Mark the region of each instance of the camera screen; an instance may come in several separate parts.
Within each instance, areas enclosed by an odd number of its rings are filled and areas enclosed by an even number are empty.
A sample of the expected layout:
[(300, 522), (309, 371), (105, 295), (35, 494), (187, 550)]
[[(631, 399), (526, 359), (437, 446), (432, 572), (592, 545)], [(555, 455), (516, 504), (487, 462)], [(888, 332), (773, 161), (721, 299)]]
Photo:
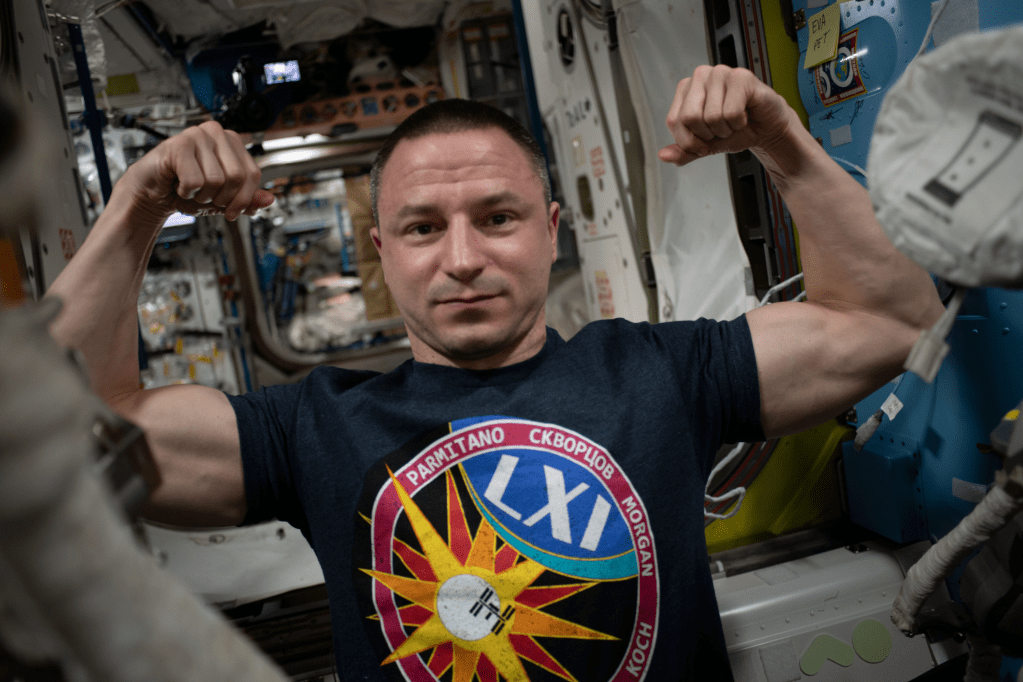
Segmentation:
[(286, 82), (294, 82), (300, 80), (300, 72), (297, 60), (292, 60), (285, 62), (276, 62), (264, 64), (265, 79), (268, 85)]

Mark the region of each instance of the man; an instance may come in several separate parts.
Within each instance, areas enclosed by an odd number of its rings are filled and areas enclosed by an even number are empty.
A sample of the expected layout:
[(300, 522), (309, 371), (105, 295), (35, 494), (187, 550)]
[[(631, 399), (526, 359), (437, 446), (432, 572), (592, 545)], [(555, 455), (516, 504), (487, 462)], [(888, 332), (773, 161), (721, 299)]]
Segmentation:
[(746, 71), (704, 66), (680, 83), (667, 122), (676, 143), (659, 151), (661, 160), (681, 165), (709, 154), (752, 148), (769, 170), (799, 226), (808, 302), (775, 304), (725, 324), (705, 321), (649, 326), (613, 321), (592, 324), (567, 343), (545, 327), (544, 302), (560, 207), (552, 202), (535, 149), (514, 125), (471, 105), (450, 103), (416, 113), (394, 134), (374, 168), (375, 240), (390, 288), (406, 322), (415, 360), (386, 375), (321, 368), (301, 383), (234, 398), (198, 385), (138, 390), (135, 299), (150, 250), (164, 218), (173, 210), (221, 212), (230, 220), (271, 202), (238, 136), (206, 123), (162, 144), (128, 171), (84, 246), (50, 290), (67, 304), (51, 328), (58, 341), (85, 354), (93, 389), (117, 411), (144, 428), (165, 481), (152, 498), (152, 517), (184, 525), (226, 525), (278, 516), (301, 528), (317, 552), (330, 592), (336, 656), (344, 679), (433, 679), (451, 667), (454, 680), (495, 679), (730, 679), (703, 540), (702, 493), (718, 445), (791, 433), (834, 416), (896, 374), (920, 330), (930, 326), (943, 310), (928, 276), (893, 249), (874, 219), (866, 192), (823, 153), (782, 98)]

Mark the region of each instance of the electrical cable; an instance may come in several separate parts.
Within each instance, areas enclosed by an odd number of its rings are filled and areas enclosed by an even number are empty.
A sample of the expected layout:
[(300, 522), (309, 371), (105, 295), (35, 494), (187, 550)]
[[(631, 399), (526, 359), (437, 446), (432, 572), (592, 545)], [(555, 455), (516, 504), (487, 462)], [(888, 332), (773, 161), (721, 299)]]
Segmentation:
[(938, 21), (951, 0), (942, 0), (941, 4), (933, 13), (932, 17), (925, 34), (924, 38), (916, 56), (919, 56), (925, 53), (927, 46), (931, 39), (933, 31)]
[[(855, 170), (859, 173), (866, 179), (868, 178), (866, 170), (858, 165), (840, 157), (834, 156), (833, 159), (838, 162), (843, 163)], [(868, 182), (869, 185), (869, 179)]]
[(759, 302), (757, 306), (758, 308), (768, 304), (771, 296), (798, 281), (803, 280), (804, 276), (802, 272), (770, 288)]
[(746, 493), (746, 488), (740, 486), (733, 489), (720, 496), (712, 496), (708, 492), (711, 480), (741, 454), (746, 443), (741, 442), (736, 444), (732, 451), (715, 466), (708, 477), (705, 489), (705, 503), (716, 504), (736, 498), (736, 503), (728, 513), (720, 514), (704, 511), (704, 518), (725, 519), (735, 516), (739, 510)]

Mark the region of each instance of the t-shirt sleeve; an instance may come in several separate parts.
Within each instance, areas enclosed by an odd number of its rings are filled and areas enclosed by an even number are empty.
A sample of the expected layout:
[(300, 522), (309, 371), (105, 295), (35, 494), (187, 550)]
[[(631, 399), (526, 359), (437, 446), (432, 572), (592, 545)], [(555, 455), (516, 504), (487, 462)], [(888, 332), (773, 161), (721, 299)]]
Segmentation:
[(247, 508), (247, 514), (242, 524), (251, 524), (275, 518), (286, 521), (301, 529), (305, 527), (305, 518), (297, 497), (289, 447), (294, 443), (300, 392), (299, 385), (266, 386), (258, 391), (238, 396), (227, 396), (235, 411), (240, 440)]
[(734, 320), (721, 322), (702, 319), (693, 322), (671, 323), (653, 326), (668, 336), (666, 343), (675, 348), (676, 368), (683, 391), (691, 402), (690, 408), (695, 411), (695, 417), (716, 441), (707, 444), (715, 449), (722, 443), (753, 442), (765, 439), (760, 418), (760, 393), (755, 354), (747, 320), (744, 314)]

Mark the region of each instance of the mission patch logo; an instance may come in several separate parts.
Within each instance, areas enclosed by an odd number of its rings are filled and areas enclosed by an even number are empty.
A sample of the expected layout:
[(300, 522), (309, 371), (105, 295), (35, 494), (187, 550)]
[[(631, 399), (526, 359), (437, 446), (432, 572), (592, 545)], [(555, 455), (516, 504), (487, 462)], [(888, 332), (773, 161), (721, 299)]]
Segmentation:
[(867, 92), (860, 70), (859, 62), (861, 55), (857, 48), (859, 27), (843, 34), (839, 38), (837, 53), (835, 58), (814, 68), (814, 80), (821, 103), (826, 107), (854, 98)]
[(609, 453), (586, 437), (554, 425), (497, 417), (455, 421), (384, 458), (367, 475), (356, 524), (355, 582), (366, 629), (388, 674), (393, 680), (471, 682), (571, 680), (578, 682), (616, 682), (644, 680), (657, 636), (658, 578), (654, 544), (644, 506)]

